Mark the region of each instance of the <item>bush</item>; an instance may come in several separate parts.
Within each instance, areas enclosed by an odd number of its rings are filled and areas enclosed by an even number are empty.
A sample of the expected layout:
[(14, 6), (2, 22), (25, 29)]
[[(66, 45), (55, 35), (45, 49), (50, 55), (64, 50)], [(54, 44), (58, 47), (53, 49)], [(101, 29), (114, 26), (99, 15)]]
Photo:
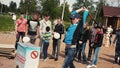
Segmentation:
[(7, 15), (0, 15), (0, 31), (13, 31), (14, 29), (14, 23), (11, 16)]

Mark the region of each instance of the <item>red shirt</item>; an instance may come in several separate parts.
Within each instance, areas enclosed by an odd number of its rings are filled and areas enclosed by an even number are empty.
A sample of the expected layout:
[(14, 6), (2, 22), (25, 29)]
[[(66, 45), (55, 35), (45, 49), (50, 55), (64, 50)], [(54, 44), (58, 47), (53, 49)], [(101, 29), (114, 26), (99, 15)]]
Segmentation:
[(17, 19), (16, 23), (17, 27), (17, 31), (20, 32), (25, 32), (25, 28), (27, 23), (27, 20), (23, 18), (24, 19)]

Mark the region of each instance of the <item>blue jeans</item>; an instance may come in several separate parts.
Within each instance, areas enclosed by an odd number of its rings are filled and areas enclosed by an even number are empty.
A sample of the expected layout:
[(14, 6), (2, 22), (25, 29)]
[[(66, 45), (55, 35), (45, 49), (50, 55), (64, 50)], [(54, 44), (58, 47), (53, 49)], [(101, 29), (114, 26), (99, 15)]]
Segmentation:
[(49, 42), (44, 42), (43, 48), (43, 52), (44, 58), (42, 59), (46, 59), (48, 54), (47, 52), (49, 44)]
[(75, 68), (74, 64), (73, 63), (75, 53), (76, 49), (77, 48), (67, 48), (66, 51), (66, 56), (64, 60), (64, 62), (62, 68), (69, 68), (67, 67), (71, 68)]
[(83, 43), (82, 48), (82, 50), (83, 60), (86, 64), (87, 60), (85, 52), (86, 44), (86, 43)]
[(83, 44), (77, 44), (77, 47), (75, 56), (77, 56), (78, 53), (78, 60), (82, 61), (81, 60), (81, 52), (82, 54), (83, 62), (86, 63), (87, 61), (86, 54), (85, 53), (86, 43), (81, 43)]
[(92, 64), (96, 65), (98, 61), (98, 55), (101, 48), (102, 47), (95, 47), (94, 50), (94, 55), (92, 60), (90, 64), (90, 65), (94, 65)]

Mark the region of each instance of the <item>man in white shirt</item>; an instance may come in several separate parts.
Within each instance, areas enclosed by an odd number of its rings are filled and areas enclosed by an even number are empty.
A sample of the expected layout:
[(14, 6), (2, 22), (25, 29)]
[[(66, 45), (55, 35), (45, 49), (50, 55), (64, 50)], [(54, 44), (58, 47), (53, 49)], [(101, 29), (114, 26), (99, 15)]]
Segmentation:
[(16, 23), (16, 16), (14, 12), (12, 15), (12, 19), (14, 22), (15, 25)]
[[(43, 48), (43, 46), (42, 46), (44, 42), (43, 39), (43, 35), (46, 31), (46, 27), (49, 26), (50, 28), (50, 33), (52, 28), (51, 27), (51, 21), (49, 20), (50, 16), (46, 14), (43, 19), (43, 20), (40, 21), (40, 43), (39, 44), (41, 48)], [(41, 54), (40, 59), (42, 56), (42, 49), (41, 50)]]

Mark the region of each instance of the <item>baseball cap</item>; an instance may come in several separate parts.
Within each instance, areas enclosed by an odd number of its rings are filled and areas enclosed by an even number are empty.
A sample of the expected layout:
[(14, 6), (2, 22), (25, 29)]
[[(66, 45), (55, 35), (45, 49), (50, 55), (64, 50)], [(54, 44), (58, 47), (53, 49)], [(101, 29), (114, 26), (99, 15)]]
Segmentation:
[(78, 14), (72, 14), (70, 18), (70, 19), (79, 18), (80, 18), (80, 15)]

